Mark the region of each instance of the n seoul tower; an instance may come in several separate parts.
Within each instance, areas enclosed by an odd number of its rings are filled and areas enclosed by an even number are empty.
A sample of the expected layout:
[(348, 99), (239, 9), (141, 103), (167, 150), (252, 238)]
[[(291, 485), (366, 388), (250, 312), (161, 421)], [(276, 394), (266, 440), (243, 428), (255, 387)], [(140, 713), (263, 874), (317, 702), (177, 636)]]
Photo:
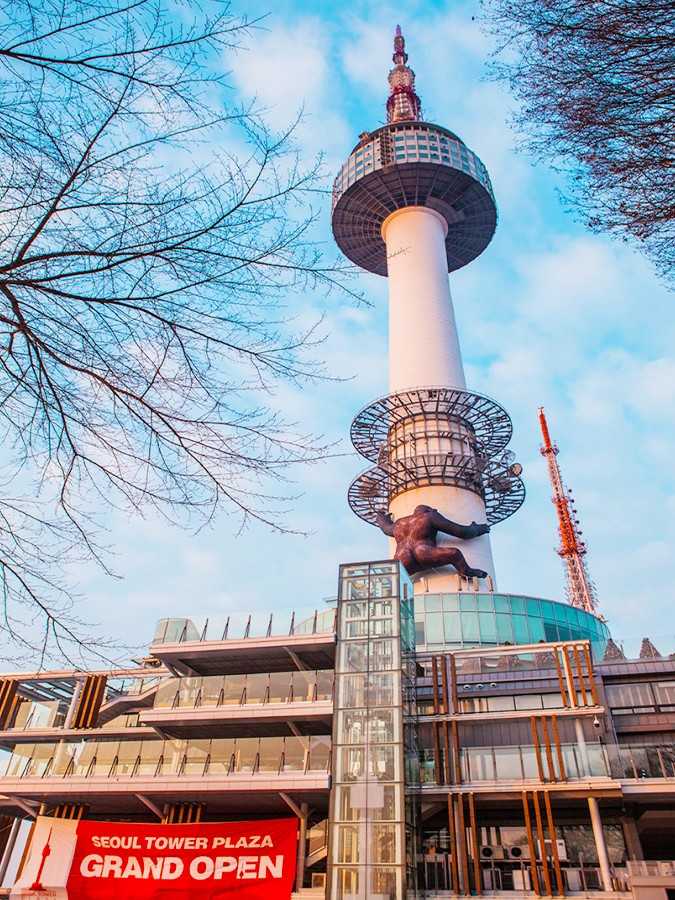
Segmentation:
[(497, 402), (467, 389), (448, 276), (480, 255), (492, 238), (498, 217), (488, 172), (478, 157), (450, 130), (424, 121), (401, 30), (397, 25), (386, 109), (387, 125), (363, 134), (333, 183), (332, 228), (338, 246), (351, 261), (370, 272), (387, 277), (389, 312), (389, 394), (365, 407), (354, 419), (350, 434), (356, 450), (374, 465), (355, 479), (348, 492), (351, 509), (365, 521), (379, 526), (391, 539), (391, 551), (415, 578), (415, 592), (451, 592), (468, 589), (495, 590), (495, 576), (488, 528), (512, 515), (525, 499), (520, 467), (507, 447), (512, 434), (511, 418)]

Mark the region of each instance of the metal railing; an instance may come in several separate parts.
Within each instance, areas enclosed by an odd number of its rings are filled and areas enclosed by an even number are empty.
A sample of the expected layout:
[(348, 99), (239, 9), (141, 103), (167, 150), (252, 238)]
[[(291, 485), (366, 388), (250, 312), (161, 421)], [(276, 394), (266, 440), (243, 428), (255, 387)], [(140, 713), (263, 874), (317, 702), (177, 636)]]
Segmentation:
[(221, 777), (236, 774), (265, 774), (330, 772), (331, 742), (329, 737), (246, 738), (202, 740), (89, 741), (18, 745), (7, 761), (0, 777), (0, 791), (3, 777), (16, 779), (31, 778), (89, 778), (179, 776)]
[[(664, 779), (675, 779), (675, 745), (638, 746), (589, 743), (584, 747), (574, 744), (561, 744), (563, 771), (556, 753), (552, 753), (553, 773), (556, 780), (583, 780), (589, 778), (609, 778), (627, 780), (651, 778)], [(548, 761), (542, 758), (541, 750), (532, 745), (508, 746), (465, 747), (460, 750), (461, 779), (462, 783), (511, 781), (536, 782), (541, 781), (540, 764), (546, 780), (551, 780)], [(436, 759), (433, 749), (423, 749), (419, 756), (419, 779), (421, 783), (439, 783), (436, 770)], [(439, 761), (443, 772), (447, 771), (444, 751), (442, 747)]]
[(158, 690), (154, 700), (154, 708), (191, 709), (206, 707), (219, 707), (231, 705), (263, 705), (277, 703), (295, 703), (325, 701), (333, 700), (334, 670), (302, 671), (237, 675), (171, 678), (164, 682)]
[(177, 643), (253, 639), (335, 632), (336, 623), (336, 607), (322, 610), (306, 607), (291, 612), (290, 616), (283, 617), (273, 614), (232, 614), (224, 618), (197, 620), (182, 618), (172, 618), (162, 619), (158, 622), (152, 644)]

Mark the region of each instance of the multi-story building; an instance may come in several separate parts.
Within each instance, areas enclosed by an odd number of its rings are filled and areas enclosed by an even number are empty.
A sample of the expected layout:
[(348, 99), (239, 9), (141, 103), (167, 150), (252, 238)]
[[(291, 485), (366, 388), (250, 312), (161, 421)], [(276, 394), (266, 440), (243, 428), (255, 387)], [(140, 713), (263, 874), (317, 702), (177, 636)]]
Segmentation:
[(478, 256), (492, 237), (497, 214), (487, 169), (453, 132), (423, 121), (400, 30), (396, 32), (386, 126), (362, 137), (334, 183), (333, 224), (338, 245), (360, 266), (388, 277), (390, 301), (390, 394), (359, 412), (351, 432), (355, 446), (374, 465), (350, 487), (349, 500), (356, 513), (390, 536), (389, 559), (340, 565), (336, 600), (307, 618), (290, 613), (282, 628), (277, 613), (263, 634), (189, 620), (162, 620), (142, 662), (126, 670), (11, 673), (0, 679), (0, 743), (5, 751), (0, 777), (0, 881), (8, 890), (33, 854), (32, 824), (36, 817), (175, 824), (297, 817), (296, 893), (347, 900), (462, 895), (633, 895), (640, 900), (663, 900), (675, 896), (675, 659), (663, 657), (645, 640), (639, 660), (626, 660), (594, 608), (498, 592), (488, 529), (516, 511), (525, 497), (520, 468), (508, 450), (511, 420), (499, 404), (466, 388), (447, 275)]

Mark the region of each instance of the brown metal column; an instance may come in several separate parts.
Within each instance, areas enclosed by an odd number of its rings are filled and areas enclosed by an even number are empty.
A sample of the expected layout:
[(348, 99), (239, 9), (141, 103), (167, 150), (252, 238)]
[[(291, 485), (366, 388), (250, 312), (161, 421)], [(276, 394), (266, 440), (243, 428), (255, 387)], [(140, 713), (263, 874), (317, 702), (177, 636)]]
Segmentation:
[(474, 874), (474, 886), (476, 894), (482, 894), (480, 859), (479, 840), (476, 818), (474, 792), (468, 794), (469, 803), (470, 825), (472, 845), (473, 868)]
[(557, 715), (551, 715), (551, 726), (554, 742), (559, 769), (560, 781), (566, 781), (567, 777), (566, 772), (558, 728), (558, 720)]
[(538, 795), (538, 791), (533, 791), (532, 796), (540, 851), (543, 877), (547, 895), (552, 896), (552, 888), (546, 850), (545, 838)]
[(458, 848), (455, 824), (454, 805), (454, 794), (448, 794), (448, 825), (450, 852), (450, 859), (452, 886), (454, 893), (459, 894), (458, 863)]
[(527, 791), (522, 791), (522, 797), (523, 811), (530, 858), (530, 867), (532, 884), (532, 888), (538, 896), (541, 896), (537, 867), (537, 861), (536, 848), (532, 830)]
[(466, 843), (466, 833), (464, 807), (464, 798), (463, 794), (455, 794), (456, 812), (456, 816), (455, 825), (457, 848), (460, 891), (466, 894), (471, 893), (467, 848)]
[(296, 891), (301, 892), (304, 882), (306, 854), (307, 828), (309, 808), (307, 803), (301, 803), (300, 808), (298, 845), (296, 875)]
[(548, 827), (551, 843), (552, 856), (558, 894), (562, 896), (564, 893), (564, 886), (560, 864), (556, 837), (556, 833), (549, 792), (545, 790), (543, 793)]
[(530, 719), (531, 730), (536, 759), (538, 773), (541, 783), (546, 781), (543, 768), (543, 764), (541, 756), (541, 749), (537, 727), (537, 720), (535, 716), (531, 716)]

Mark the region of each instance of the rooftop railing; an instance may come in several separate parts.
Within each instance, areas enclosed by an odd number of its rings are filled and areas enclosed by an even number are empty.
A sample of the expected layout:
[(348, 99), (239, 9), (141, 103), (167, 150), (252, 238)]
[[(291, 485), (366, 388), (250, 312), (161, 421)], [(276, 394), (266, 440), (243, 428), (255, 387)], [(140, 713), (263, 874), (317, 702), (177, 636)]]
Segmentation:
[(330, 670), (321, 670), (239, 675), (172, 678), (164, 682), (158, 690), (154, 702), (154, 708), (182, 708), (219, 707), (231, 705), (272, 704), (330, 701), (333, 695), (334, 672)]
[[(561, 744), (561, 759), (553, 752), (551, 761), (556, 781), (573, 781), (591, 778), (609, 778), (624, 780), (653, 778), (662, 779), (675, 779), (675, 745), (634, 746), (588, 743), (585, 748), (572, 744)], [(532, 745), (520, 746), (465, 747), (460, 750), (461, 782), (465, 783), (486, 782), (537, 782), (551, 778), (542, 779), (539, 768), (541, 759), (538, 749)], [(425, 749), (420, 752), (419, 778), (421, 783), (440, 783), (434, 750)], [(443, 772), (452, 771), (452, 760), (447, 768), (443, 748), (438, 759)]]
[(75, 777), (97, 779), (195, 775), (208, 778), (242, 774), (324, 773), (330, 772), (331, 741), (329, 737), (313, 737), (244, 738), (203, 740), (83, 741), (18, 746), (7, 760), (1, 777), (14, 779), (33, 778), (53, 779)]
[(336, 623), (336, 607), (321, 610), (314, 608), (304, 607), (287, 614), (232, 614), (224, 618), (210, 619), (199, 619), (175, 618), (161, 619), (158, 623), (152, 644), (253, 639), (309, 634), (329, 633), (335, 631)]

